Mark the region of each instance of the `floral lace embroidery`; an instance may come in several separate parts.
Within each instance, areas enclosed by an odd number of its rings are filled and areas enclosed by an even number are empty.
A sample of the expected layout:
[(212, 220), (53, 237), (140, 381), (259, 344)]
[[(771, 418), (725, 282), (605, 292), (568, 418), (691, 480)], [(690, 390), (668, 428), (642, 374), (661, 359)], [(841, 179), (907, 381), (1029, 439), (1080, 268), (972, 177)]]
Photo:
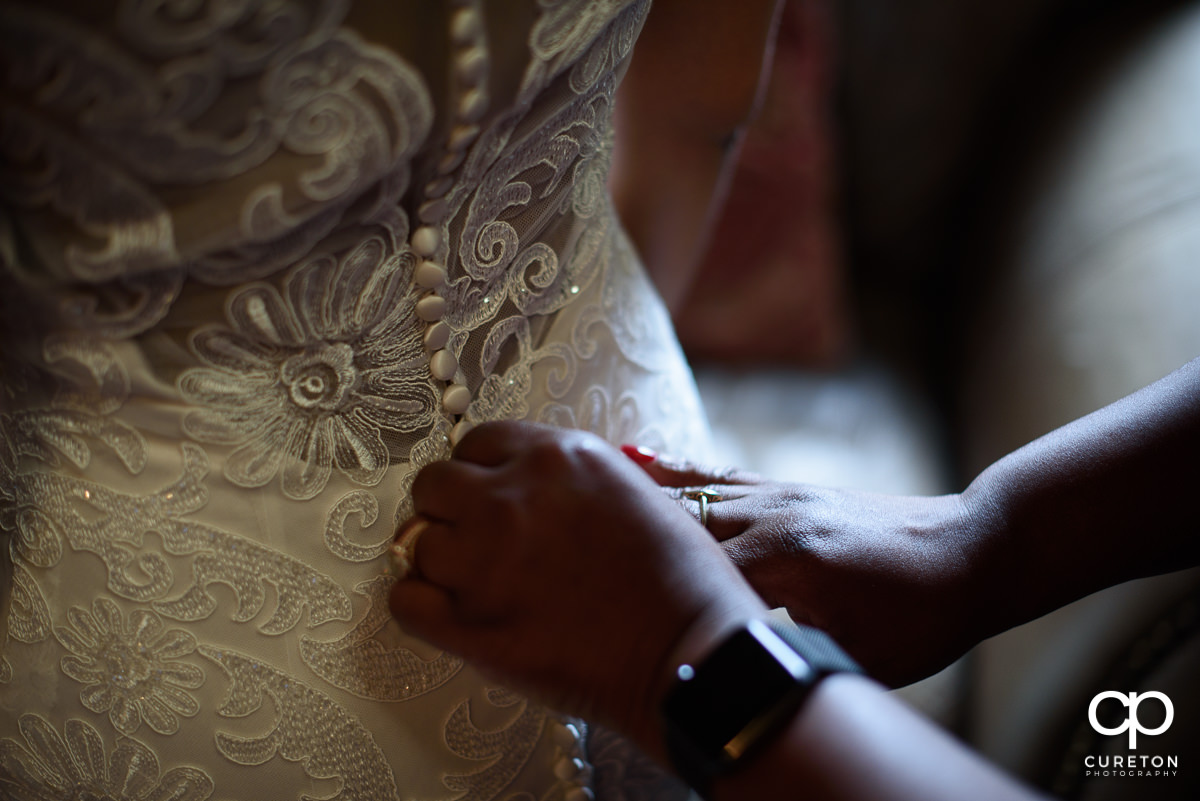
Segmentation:
[(10, 416), (3, 430), (14, 455), (32, 457), (52, 467), (57, 467), (61, 456), (77, 467), (84, 468), (90, 463), (91, 453), (87, 437), (96, 440), (109, 447), (131, 473), (138, 473), (146, 466), (145, 438), (129, 424), (111, 418), (111, 414), (121, 407), (129, 393), (129, 377), (109, 345), (75, 334), (50, 336), (43, 346), (42, 352), (45, 368), (42, 373), (31, 372), (31, 377), (40, 383), (52, 385), (53, 400), (47, 407), (18, 411)]
[[(95, 552), (107, 566), (109, 591), (133, 601), (153, 601), (158, 612), (180, 620), (198, 620), (213, 614), (218, 604), (207, 588), (216, 582), (232, 587), (238, 601), (231, 618), (239, 622), (250, 621), (260, 613), (267, 602), (266, 584), (275, 590), (276, 608), (258, 628), (267, 634), (279, 634), (294, 627), (307, 609), (311, 625), (351, 618), (350, 602), (344, 591), (327, 576), (295, 558), (211, 526), (188, 521), (184, 516), (207, 503), (208, 493), (202, 482), (208, 471), (207, 460), (199, 447), (183, 444), (184, 473), (179, 481), (149, 496), (130, 495), (63, 475), (38, 473), (21, 476), (17, 482), (18, 495), (29, 508), (28, 514), (17, 514), (18, 527), (23, 541), (42, 542), (64, 536), (74, 550)], [(159, 533), (168, 554), (191, 557), (193, 583), (181, 596), (166, 598), (174, 582), (174, 574), (164, 557), (142, 546), (146, 532)], [(80, 515), (76, 505), (92, 510), (93, 520)]]
[(439, 400), (431, 381), (421, 339), (423, 331), (409, 293), (415, 258), (410, 251), (398, 251), (395, 239), (378, 234), (365, 239), (339, 259), (325, 252), (309, 258), (290, 271), (280, 291), (265, 283), (239, 288), (228, 301), (228, 314), (232, 329), (204, 328), (192, 335), (192, 348), (207, 367), (187, 370), (178, 384), (185, 399), (201, 407), (184, 418), (185, 431), (200, 441), (239, 445), (226, 462), (225, 476), (240, 486), (260, 487), (280, 473), (283, 494), (301, 500), (314, 497), (324, 488), (334, 465), (351, 480), (369, 487), (379, 483), (392, 459), (383, 434), (429, 428)]
[(391, 532), (383, 539), (372, 545), (365, 546), (351, 541), (346, 534), (346, 522), (351, 515), (357, 515), (363, 528), (369, 527), (377, 521), (379, 513), (379, 503), (375, 495), (365, 491), (354, 491), (342, 497), (331, 510), (328, 516), (325, 529), (325, 542), (331, 553), (346, 561), (355, 562), (364, 562), (374, 560), (386, 551), (392, 540)]
[[(610, 76), (570, 99), (537, 129), (520, 136), (523, 115), (511, 114), (484, 133), (463, 168), (463, 186), (472, 188), (455, 257), (449, 261), (451, 286), (446, 292), (448, 320), (456, 331), (475, 332), (492, 320), (554, 313), (575, 299), (597, 275), (610, 220), (605, 214), (592, 216), (601, 204), (588, 194), (596, 189), (593, 181), (576, 182), (576, 175), (607, 170), (609, 151), (605, 146), (613, 80)], [(554, 249), (542, 239), (549, 234), (564, 240)], [(466, 195), (451, 193), (451, 200), (462, 204)], [(565, 222), (573, 223), (569, 230), (560, 230)]]
[(19, 721), (23, 744), (12, 739), (0, 740), (0, 786), (13, 801), (41, 801), (54, 798), (100, 799), (118, 801), (207, 801), (214, 791), (213, 781), (203, 772), (191, 767), (175, 767), (162, 774), (155, 754), (142, 743), (127, 737), (121, 738), (107, 758), (103, 740), (95, 728), (85, 721), (67, 720), (61, 735), (43, 718), (27, 713)]
[(295, 679), (247, 656), (231, 651), (201, 645), (198, 652), (224, 669), (232, 684), (220, 710), (222, 715), (237, 718), (258, 710), (269, 697), (276, 714), (274, 725), (267, 734), (257, 737), (242, 737), (219, 731), (216, 736), (217, 749), (225, 756), (239, 765), (262, 765), (276, 756), (292, 761), (304, 761), (308, 775), (325, 778), (341, 777), (343, 787), (329, 801), (357, 799), (400, 799), (392, 773), (376, 741), (362, 724), (326, 695)]
[[(581, 324), (577, 327), (573, 343), (585, 357), (595, 352), (599, 344), (596, 338), (601, 330), (611, 333), (624, 356), (648, 371), (667, 374), (679, 358), (676, 347), (662, 347), (663, 341), (671, 342), (672, 324), (664, 306), (648, 306), (638, 301), (650, 288), (646, 277), (634, 268), (637, 262), (632, 246), (623, 234), (618, 232), (612, 243), (613, 251), (609, 269), (605, 274), (601, 303), (590, 308)], [(638, 307), (640, 314), (627, 314), (621, 310)]]
[[(536, 57), (529, 67), (522, 83), (522, 100), (526, 95), (538, 92), (567, 65), (575, 64), (575, 74), (572, 79), (572, 87), (593, 84), (603, 65), (611, 67), (623, 59), (631, 50), (642, 20), (643, 14), (618, 14), (627, 9), (630, 0), (538, 0), (543, 10), (530, 35), (530, 45)], [(616, 34), (604, 39), (605, 27)], [(596, 39), (601, 39), (601, 47), (593, 46)]]
[(448, 776), (443, 780), (447, 788), (458, 793), (460, 801), (487, 801), (496, 797), (514, 778), (528, 759), (547, 718), (545, 711), (504, 690), (489, 690), (488, 701), (499, 707), (516, 707), (521, 711), (509, 725), (496, 731), (484, 731), (476, 727), (471, 720), (469, 703), (465, 702), (457, 707), (446, 726), (446, 741), (451, 750), (463, 757), (489, 762), (485, 767), (471, 774)]
[(436, 689), (455, 676), (463, 667), (462, 659), (445, 653), (427, 661), (406, 648), (387, 649), (376, 637), (392, 620), (387, 604), (387, 594), (394, 580), (389, 577), (382, 576), (356, 587), (357, 591), (369, 599), (368, 614), (346, 635), (334, 642), (322, 642), (307, 635), (300, 637), (300, 651), (306, 664), (318, 675), (332, 685), (362, 697), (385, 701), (401, 701), (413, 698)]
[[(29, 571), (21, 563), (15, 563), (13, 571), (11, 593), (9, 604), (7, 626), (7, 636), (17, 641), (25, 643), (36, 643), (44, 641), (50, 636), (52, 628), (50, 612), (46, 599)], [(0, 654), (0, 684), (5, 684), (11, 681), (12, 667), (6, 656)], [(0, 641), (0, 652), (6, 643)]]
[[(167, 8), (172, 4), (122, 2), (118, 17), (119, 42), (103, 38), (65, 18), (25, 6), (6, 5), (0, 61), (5, 78), (25, 103), (3, 108), (11, 133), (0, 139), (5, 165), (48, 162), (54, 169), (5, 170), (5, 199), (19, 208), (47, 204), (77, 226), (53, 259), (54, 246), (47, 242), (42, 263), (64, 277), (91, 282), (155, 270), (185, 268), (200, 280), (229, 283), (265, 276), (299, 256), (330, 231), (348, 207), (383, 176), (404, 175), (407, 163), (428, 133), (433, 111), (423, 81), (411, 67), (386, 49), (365, 44), (354, 32), (336, 27), (349, 6), (345, 0), (322, 0), (314, 4), (260, 0), (233, 4), (193, 4), (192, 15)], [(206, 241), (211, 223), (173, 217), (152, 186), (198, 187), (204, 194), (225, 183), (242, 194), (218, 243)], [(281, 154), (299, 158), (300, 169), (281, 171), (270, 167)], [(98, 160), (79, 140), (99, 145), (110, 158)], [(28, 107), (62, 121), (52, 129)], [(261, 80), (247, 87), (238, 78), (261, 71)], [(261, 169), (262, 180), (249, 183), (234, 180)]]
[(73, 654), (63, 658), (61, 664), (64, 674), (85, 685), (80, 697), (85, 707), (96, 713), (107, 713), (113, 726), (124, 735), (132, 735), (143, 722), (159, 734), (172, 734), (179, 730), (178, 716), (193, 717), (199, 710), (198, 702), (186, 690), (199, 688), (204, 682), (203, 672), (197, 667), (177, 660), (196, 651), (196, 639), (181, 629), (165, 630), (160, 618), (152, 612), (140, 609), (131, 612), (127, 620), (112, 601), (101, 597), (94, 602), (90, 611), (75, 606), (66, 613), (71, 626), (56, 630), (57, 639)]
[[(60, 649), (62, 673), (81, 684), (84, 708), (109, 717), (116, 731), (172, 733), (208, 708), (223, 685), (183, 660), (197, 653), (221, 666), (233, 683), (219, 713), (227, 720), (274, 708), (276, 725), (264, 736), (215, 735), (222, 755), (241, 765), (298, 759), (312, 778), (338, 777), (343, 798), (402, 797), (404, 756), (387, 756), (357, 713), (356, 698), (400, 702), (426, 697), (462, 673), (462, 661), (446, 654), (425, 660), (399, 642), (386, 610), (387, 578), (358, 581), (387, 545), (350, 530), (375, 526), (386, 498), (398, 519), (412, 514), (408, 491), (417, 469), (450, 453), (440, 380), (432, 379), (408, 237), (416, 187), (435, 177), (446, 320), (457, 383), (471, 389), (468, 420), (528, 417), (641, 436), (685, 410), (666, 408), (683, 373), (670, 332), (614, 223), (604, 184), (610, 152), (611, 97), (648, 3), (541, 0), (516, 101), (446, 138), (461, 143), (447, 172), (425, 79), (398, 56), (342, 27), (347, 0), (258, 0), (186, 3), (119, 1), (113, 25), (89, 30), (33, 6), (6, 7), (0, 37), (0, 75), (10, 93), (0, 110), (0, 276), (14, 312), (4, 338), (17, 344), (4, 367), (7, 396), (0, 417), (0, 529), (15, 557), (9, 640)], [(548, 729), (546, 713), (495, 690), (487, 702), (514, 714), (500, 730), (481, 730), (454, 696), (430, 732), (444, 722), (445, 786), (467, 799), (556, 798), (567, 792), (541, 760)], [(67, 720), (61, 735), (48, 724), (21, 723), (28, 748), (0, 740), (0, 764), (29, 795), (68, 777), (117, 799), (207, 798), (214, 789), (203, 773), (177, 767), (162, 775), (146, 746), (124, 737), (108, 759), (139, 763), (137, 785), (108, 784), (103, 769), (75, 770), (68, 763), (104, 751), (90, 724)], [(255, 540), (256, 529), (202, 523), (228, 491), (231, 482), (298, 502), (289, 537), (324, 546), (337, 564), (276, 550)], [(289, 667), (201, 641), (163, 621), (206, 621), (219, 615), (276, 650), (287, 649)], [(82, 574), (92, 554), (100, 558), (97, 585), (119, 599), (56, 611), (45, 590)], [(646, 391), (585, 385), (594, 359), (604, 371), (675, 370)], [(169, 448), (182, 429), (182, 472), (171, 482)], [(25, 768), (54, 739), (55, 767)], [(13, 673), (5, 648), (0, 681)], [(483, 766), (460, 774), (462, 758)], [(213, 312), (224, 292), (224, 322)], [(324, 687), (299, 680), (305, 670)]]

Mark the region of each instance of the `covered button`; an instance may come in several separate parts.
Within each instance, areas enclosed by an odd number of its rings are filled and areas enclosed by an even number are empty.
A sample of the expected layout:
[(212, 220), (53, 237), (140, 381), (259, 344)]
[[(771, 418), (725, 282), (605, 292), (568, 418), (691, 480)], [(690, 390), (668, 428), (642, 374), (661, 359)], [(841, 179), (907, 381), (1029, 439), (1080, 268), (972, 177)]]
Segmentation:
[(577, 727), (572, 723), (554, 722), (552, 730), (552, 735), (554, 743), (560, 748), (564, 750), (573, 750), (579, 746), (580, 733)]
[(419, 318), (427, 322), (436, 322), (441, 320), (445, 313), (446, 307), (446, 303), (445, 299), (437, 295), (428, 295), (417, 302), (416, 311)]
[(437, 230), (430, 226), (423, 226), (416, 229), (412, 235), (411, 242), (413, 249), (419, 254), (426, 257), (433, 256), (436, 252), (440, 243), (440, 236)]
[(483, 115), (486, 110), (488, 102), (486, 92), (476, 87), (464, 93), (459, 105), (458, 115), (461, 120), (472, 123), (477, 122)]
[(581, 773), (586, 765), (579, 758), (563, 757), (556, 762), (554, 768), (555, 775), (561, 780), (566, 781), (573, 779)]
[(423, 222), (428, 223), (435, 223), (444, 219), (448, 210), (448, 205), (445, 197), (430, 199), (421, 205), (418, 211), (418, 215)]
[(459, 10), (454, 14), (451, 24), (451, 35), (455, 43), (462, 45), (468, 44), (481, 34), (481, 23), (478, 13), (473, 9), (465, 8)]
[(445, 271), (441, 265), (435, 262), (426, 260), (418, 265), (415, 274), (416, 283), (422, 288), (431, 290), (439, 288), (445, 283), (446, 275)]
[(444, 409), (448, 414), (459, 415), (464, 413), (469, 406), (472, 398), (469, 388), (461, 384), (452, 384), (445, 389), (442, 400)]
[(450, 432), (450, 440), (453, 445), (457, 445), (460, 440), (473, 428), (472, 424), (466, 420), (461, 420), (453, 426)]
[(457, 371), (458, 367), (458, 361), (454, 354), (448, 350), (443, 349), (435, 352), (430, 359), (430, 364), (431, 372), (435, 378), (445, 381), (451, 380)]
[(431, 351), (435, 351), (441, 349), (448, 343), (451, 331), (449, 326), (443, 322), (438, 322), (428, 328), (424, 338), (424, 345)]

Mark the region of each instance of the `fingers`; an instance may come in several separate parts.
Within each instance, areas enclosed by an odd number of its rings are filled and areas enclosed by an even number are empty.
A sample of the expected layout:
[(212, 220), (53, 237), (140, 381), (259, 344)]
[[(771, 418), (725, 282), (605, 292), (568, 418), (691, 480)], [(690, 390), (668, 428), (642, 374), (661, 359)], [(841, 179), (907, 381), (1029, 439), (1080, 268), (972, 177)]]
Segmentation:
[(425, 518), (453, 523), (459, 520), (470, 507), (471, 499), (479, 494), (488, 483), (491, 468), (456, 460), (433, 463), (424, 467), (413, 482), (412, 493), (415, 513)]
[(693, 487), (702, 487), (708, 485), (742, 485), (759, 483), (762, 479), (753, 473), (732, 467), (717, 468), (698, 464), (665, 456), (647, 459), (644, 449), (632, 449), (622, 448), (624, 452), (661, 486), (678, 488)]
[(462, 590), (480, 586), (485, 583), (497, 559), (496, 549), (498, 544), (493, 538), (480, 536), (477, 530), (473, 537), (452, 524), (434, 520), (419, 515), (401, 527), (391, 548), (392, 563), (390, 573), (400, 579), (418, 579), (442, 587), (451, 597), (457, 597)]
[(508, 461), (518, 445), (528, 437), (514, 423), (501, 421), (478, 426), (467, 433), (454, 449), (453, 459), (483, 466), (496, 467)]
[(747, 488), (736, 485), (723, 485), (707, 483), (697, 487), (687, 488), (663, 487), (663, 491), (679, 503), (718, 541), (723, 541), (738, 535), (754, 523), (753, 508), (745, 503), (749, 497)]
[(458, 625), (454, 611), (453, 597), (445, 590), (434, 584), (415, 578), (409, 578), (395, 582), (390, 593), (389, 604), (391, 612), (407, 632), (439, 647), (457, 652), (456, 643), (446, 641), (454, 639), (452, 632), (457, 631)]
[(482, 424), (473, 429), (459, 442), (454, 451), (453, 459), (488, 467), (497, 467), (507, 462), (524, 450), (535, 444), (552, 441), (556, 435), (551, 427), (530, 423), (511, 421), (495, 421)]
[[(719, 493), (715, 499), (710, 495), (707, 504), (707, 520), (701, 520), (700, 500), (681, 495), (681, 499), (690, 513), (703, 524), (714, 539), (723, 543), (738, 537), (754, 526), (761, 519), (762, 511), (758, 505), (758, 498), (753, 495), (734, 495)], [(730, 487), (715, 487), (710, 485), (706, 488), (711, 491), (718, 489), (728, 491)]]
[(706, 520), (701, 517), (699, 501), (689, 501), (690, 509), (701, 523), (717, 541), (722, 542), (737, 536), (744, 531), (748, 524), (746, 520), (739, 518), (731, 508), (730, 502), (723, 499), (711, 500), (707, 503)]
[(465, 560), (464, 555), (470, 556), (477, 552), (477, 548), (463, 542), (463, 535), (453, 527), (439, 523), (430, 522), (423, 530), (419, 541), (413, 545), (413, 562), (416, 575), (426, 581), (446, 589), (453, 594), (457, 588), (469, 582), (474, 560)]

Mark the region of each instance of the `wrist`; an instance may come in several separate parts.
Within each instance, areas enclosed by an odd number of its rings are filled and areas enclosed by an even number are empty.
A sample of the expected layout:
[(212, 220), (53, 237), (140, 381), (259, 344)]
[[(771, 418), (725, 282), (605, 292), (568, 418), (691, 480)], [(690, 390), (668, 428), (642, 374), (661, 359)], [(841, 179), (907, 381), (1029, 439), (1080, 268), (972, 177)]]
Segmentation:
[(769, 612), (763, 604), (747, 603), (739, 607), (731, 608), (707, 609), (687, 628), (668, 655), (657, 677), (656, 701), (660, 703), (675, 680), (679, 665), (700, 662), (731, 633), (751, 620), (768, 618)]
[(958, 498), (962, 510), (961, 527), (965, 560), (965, 592), (960, 605), (966, 615), (965, 626), (971, 645), (1011, 627), (1012, 605), (1016, 600), (1008, 588), (1025, 586), (1023, 567), (1027, 561), (1015, 557), (1028, 552), (1017, 543), (1012, 527), (1011, 497), (1005, 490), (1005, 485), (990, 472), (985, 470)]
[(862, 673), (861, 668), (822, 631), (783, 620), (754, 618), (734, 626), (702, 658), (681, 664), (661, 706), (665, 749), (675, 770), (695, 790), (707, 798), (715, 779), (744, 771), (789, 727), (803, 705), (826, 676), (841, 672)]
[(720, 599), (711, 603), (682, 628), (680, 635), (665, 650), (659, 661), (652, 666), (647, 691), (643, 703), (639, 704), (626, 728), (626, 733), (641, 745), (644, 751), (664, 764), (668, 764), (664, 747), (664, 738), (660, 711), (664, 700), (677, 678), (677, 672), (680, 665), (700, 662), (731, 633), (751, 620), (768, 618), (770, 610), (747, 586), (745, 593), (736, 599)]

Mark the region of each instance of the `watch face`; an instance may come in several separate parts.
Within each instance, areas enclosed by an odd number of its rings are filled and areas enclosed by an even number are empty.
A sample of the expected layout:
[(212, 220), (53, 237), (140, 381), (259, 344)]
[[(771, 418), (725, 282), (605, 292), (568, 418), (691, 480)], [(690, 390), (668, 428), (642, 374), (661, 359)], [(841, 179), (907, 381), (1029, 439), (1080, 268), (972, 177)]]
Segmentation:
[(739, 736), (758, 720), (807, 687), (813, 677), (812, 668), (765, 625), (753, 623), (731, 636), (694, 669), (687, 666), (680, 669), (679, 682), (663, 704), (667, 720), (689, 739), (706, 759), (725, 761), (740, 757)]

